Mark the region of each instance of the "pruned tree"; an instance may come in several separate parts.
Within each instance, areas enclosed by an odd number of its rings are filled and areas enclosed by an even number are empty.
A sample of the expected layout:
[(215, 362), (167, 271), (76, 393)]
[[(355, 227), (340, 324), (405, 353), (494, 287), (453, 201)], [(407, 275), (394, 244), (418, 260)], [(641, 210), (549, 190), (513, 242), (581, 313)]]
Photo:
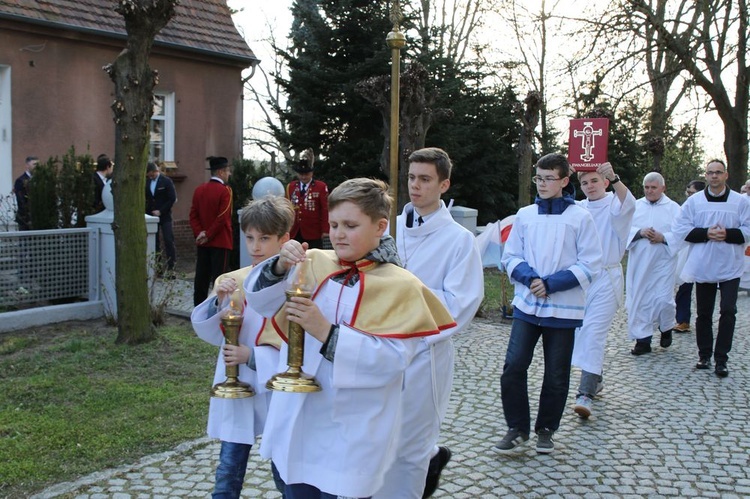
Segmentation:
[[(400, 80), (400, 127), (399, 138), (400, 156), (398, 204), (399, 210), (409, 200), (407, 179), (409, 171), (403, 166), (411, 153), (424, 147), (427, 133), (430, 128), (436, 121), (454, 115), (450, 109), (434, 107), (437, 96), (437, 90), (429, 85), (429, 75), (425, 67), (417, 62), (412, 62), (403, 73)], [(381, 168), (385, 174), (388, 170), (388, 163), (390, 146), (390, 76), (383, 75), (365, 79), (357, 85), (357, 92), (377, 108), (383, 119), (383, 134), (385, 138), (381, 159)]]
[(114, 216), (113, 229), (115, 238), (117, 311), (118, 319), (117, 343), (138, 344), (154, 339), (155, 331), (151, 322), (150, 304), (147, 286), (146, 229), (143, 208), (145, 183), (144, 166), (148, 161), (149, 127), (153, 103), (153, 90), (158, 81), (158, 74), (149, 67), (149, 57), (155, 36), (174, 15), (177, 0), (118, 0), (115, 10), (124, 17), (127, 35), (126, 46), (112, 64), (103, 67), (115, 84), (115, 99), (112, 105), (115, 125), (115, 168), (113, 174), (112, 186), (114, 201)]

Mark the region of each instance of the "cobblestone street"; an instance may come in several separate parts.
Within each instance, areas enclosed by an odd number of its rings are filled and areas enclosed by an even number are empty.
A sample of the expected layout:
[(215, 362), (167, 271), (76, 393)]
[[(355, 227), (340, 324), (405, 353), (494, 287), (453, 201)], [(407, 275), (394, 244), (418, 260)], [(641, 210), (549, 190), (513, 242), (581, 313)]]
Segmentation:
[[(605, 386), (589, 420), (580, 420), (571, 409), (580, 371), (573, 370), (568, 409), (555, 436), (555, 451), (550, 455), (537, 455), (533, 441), (513, 456), (499, 456), (490, 449), (506, 432), (500, 399), (500, 376), (510, 326), (476, 318), (468, 331), (456, 339), (456, 372), (452, 400), (442, 434), (442, 444), (450, 447), (454, 457), (445, 470), (435, 498), (548, 497), (746, 497), (750, 496), (750, 401), (749, 370), (750, 297), (743, 290), (738, 299), (738, 317), (733, 348), (729, 362), (730, 377), (721, 380), (711, 371), (694, 370), (697, 354), (694, 333), (675, 334), (671, 348), (659, 348), (657, 334), (653, 353), (637, 357), (630, 355), (623, 310), (618, 315), (610, 335), (604, 374)], [(205, 438), (184, 444), (171, 452), (145, 458), (130, 466), (91, 475), (73, 483), (60, 484), (44, 491), (35, 497), (116, 498), (161, 497), (209, 497), (219, 445)], [(260, 460), (254, 448), (242, 497), (277, 498), (267, 463)], [(541, 350), (539, 346), (530, 371), (530, 393), (533, 418), (542, 375)]]

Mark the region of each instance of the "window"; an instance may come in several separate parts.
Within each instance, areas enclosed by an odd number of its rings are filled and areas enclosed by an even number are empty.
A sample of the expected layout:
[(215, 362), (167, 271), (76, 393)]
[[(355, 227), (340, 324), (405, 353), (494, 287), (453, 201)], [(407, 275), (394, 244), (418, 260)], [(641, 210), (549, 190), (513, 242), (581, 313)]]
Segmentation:
[(174, 131), (175, 127), (174, 118), (174, 93), (160, 93), (154, 95), (153, 112), (150, 124), (150, 134), (149, 157), (149, 161), (170, 162), (174, 161)]

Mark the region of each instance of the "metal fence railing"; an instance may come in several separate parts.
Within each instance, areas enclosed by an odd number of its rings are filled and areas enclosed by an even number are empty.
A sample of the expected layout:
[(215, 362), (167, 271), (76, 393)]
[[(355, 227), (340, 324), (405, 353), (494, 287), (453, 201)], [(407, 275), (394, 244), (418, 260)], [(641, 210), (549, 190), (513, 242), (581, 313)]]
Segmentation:
[(10, 232), (0, 232), (0, 313), (25, 308), (99, 299), (98, 230), (83, 228), (36, 231)]

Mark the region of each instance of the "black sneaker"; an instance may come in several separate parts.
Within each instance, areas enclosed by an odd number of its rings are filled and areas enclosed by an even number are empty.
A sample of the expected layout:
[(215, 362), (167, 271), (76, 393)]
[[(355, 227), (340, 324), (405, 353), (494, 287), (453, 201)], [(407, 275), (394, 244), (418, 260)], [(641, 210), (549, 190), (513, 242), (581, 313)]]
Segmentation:
[(546, 428), (542, 428), (537, 433), (537, 444), (536, 449), (537, 453), (544, 454), (549, 454), (553, 452), (554, 448), (554, 443), (552, 437), (554, 432)]
[(710, 369), (711, 365), (711, 361), (710, 358), (706, 357), (700, 357), (698, 362), (697, 362), (695, 367), (696, 369), (705, 370)]
[(440, 476), (443, 469), (451, 459), (452, 454), (449, 448), (442, 446), (440, 446), (437, 453), (430, 461), (423, 494), (422, 499), (430, 498), (439, 485)]
[(653, 352), (650, 343), (637, 341), (634, 346), (631, 350), (631, 354), (637, 356)]
[(511, 452), (526, 443), (529, 439), (529, 435), (519, 430), (511, 428), (508, 431), (501, 441), (493, 447), (495, 451), (502, 454)]
[(660, 346), (663, 348), (667, 348), (672, 345), (672, 330), (667, 330), (669, 331), (662, 332), (661, 335), (660, 342)]

